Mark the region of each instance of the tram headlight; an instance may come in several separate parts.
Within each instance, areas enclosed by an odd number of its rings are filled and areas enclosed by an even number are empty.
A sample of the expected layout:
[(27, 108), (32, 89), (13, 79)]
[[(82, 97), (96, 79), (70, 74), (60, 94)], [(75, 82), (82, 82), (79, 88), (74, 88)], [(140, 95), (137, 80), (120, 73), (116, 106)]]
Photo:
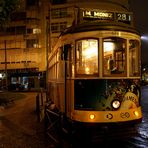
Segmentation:
[(92, 121), (95, 117), (95, 115), (94, 114), (90, 114), (89, 117)]
[(138, 117), (139, 115), (138, 111), (134, 111), (134, 115)]
[(119, 100), (115, 99), (117, 100), (113, 100), (112, 102), (112, 106), (114, 109), (118, 109), (119, 108), (121, 104)]

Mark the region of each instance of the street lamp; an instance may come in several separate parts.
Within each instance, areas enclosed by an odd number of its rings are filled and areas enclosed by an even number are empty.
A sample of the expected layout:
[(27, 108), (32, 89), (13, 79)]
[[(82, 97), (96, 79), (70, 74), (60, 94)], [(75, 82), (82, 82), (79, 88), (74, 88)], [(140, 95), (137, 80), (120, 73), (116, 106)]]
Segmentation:
[(148, 41), (148, 35), (142, 35), (141, 38), (141, 40), (146, 41)]

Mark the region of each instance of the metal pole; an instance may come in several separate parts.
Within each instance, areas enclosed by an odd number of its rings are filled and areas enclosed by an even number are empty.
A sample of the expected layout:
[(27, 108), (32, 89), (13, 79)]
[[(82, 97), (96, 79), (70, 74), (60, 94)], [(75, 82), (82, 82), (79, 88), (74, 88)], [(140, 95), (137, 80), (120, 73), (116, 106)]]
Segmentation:
[[(46, 87), (45, 85), (46, 89), (46, 102), (48, 102), (48, 93), (47, 95), (48, 91), (48, 59), (49, 45), (49, 40), (48, 42), (49, 38), (48, 36), (49, 30), (49, 22), (50, 21), (46, 20), (46, 81), (45, 79), (46, 83)], [(46, 19), (48, 19), (47, 17)]]
[(7, 82), (8, 84), (7, 79), (7, 53), (6, 40), (4, 40), (5, 48), (5, 86), (7, 90)]
[(50, 16), (46, 17), (46, 102), (50, 101), (47, 99), (49, 99), (48, 96), (49, 98), (48, 94), (49, 96), (48, 92), (49, 94), (48, 89), (48, 55), (51, 51), (51, 2), (49, 5), (49, 15)]

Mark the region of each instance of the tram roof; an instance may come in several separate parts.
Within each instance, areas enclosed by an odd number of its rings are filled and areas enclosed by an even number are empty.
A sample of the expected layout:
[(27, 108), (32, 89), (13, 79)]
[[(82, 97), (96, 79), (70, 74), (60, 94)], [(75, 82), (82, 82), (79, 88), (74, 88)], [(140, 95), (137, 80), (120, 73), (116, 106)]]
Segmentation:
[(127, 24), (123, 24), (122, 22), (102, 22), (92, 21), (90, 22), (86, 22), (75, 25), (72, 26), (64, 30), (61, 34), (62, 35), (70, 33), (74, 33), (83, 32), (89, 31), (102, 30), (119, 31), (125, 31), (138, 34), (139, 35), (140, 35), (139, 31), (134, 27)]

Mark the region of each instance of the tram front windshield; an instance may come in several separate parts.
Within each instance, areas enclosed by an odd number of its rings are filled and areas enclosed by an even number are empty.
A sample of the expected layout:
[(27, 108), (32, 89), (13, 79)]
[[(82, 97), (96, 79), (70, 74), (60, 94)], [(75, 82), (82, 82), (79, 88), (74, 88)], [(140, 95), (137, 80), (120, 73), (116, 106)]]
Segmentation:
[[(80, 40), (76, 42), (76, 77), (79, 78), (75, 80), (74, 89), (74, 104), (75, 109), (87, 110), (114, 110), (112, 104), (114, 100), (121, 102), (126, 94), (128, 90), (131, 86), (135, 86), (137, 90), (135, 91), (138, 95), (138, 89), (135, 83), (136, 78), (135, 77), (140, 76), (140, 63), (139, 44), (140, 44), (138, 40), (128, 40), (123, 38), (115, 37), (109, 37), (107, 38), (103, 38), (101, 43), (96, 39), (86, 39)], [(126, 80), (127, 75), (132, 78)], [(99, 46), (100, 43), (101, 49)], [(103, 50), (100, 52), (99, 50)], [(98, 54), (101, 53), (101, 55)], [(110, 77), (110, 79), (107, 78)]]

